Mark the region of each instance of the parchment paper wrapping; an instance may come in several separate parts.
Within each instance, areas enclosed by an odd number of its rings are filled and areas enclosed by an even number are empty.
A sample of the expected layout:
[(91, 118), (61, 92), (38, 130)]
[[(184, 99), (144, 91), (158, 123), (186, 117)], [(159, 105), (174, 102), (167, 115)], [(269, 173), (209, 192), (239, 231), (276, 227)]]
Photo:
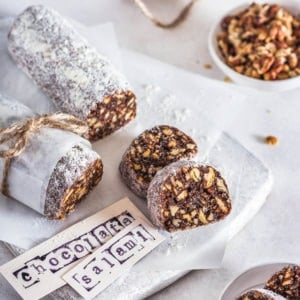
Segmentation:
[[(90, 143), (86, 140), (77, 135), (67, 131), (47, 128), (42, 128), (32, 135), (26, 148), (18, 157), (14, 158), (10, 167), (8, 176), (9, 194), (11, 197), (40, 213), (44, 214), (47, 187), (51, 176), (56, 165), (61, 158), (76, 145), (82, 145), (85, 147), (91, 147)], [(0, 95), (0, 128), (3, 129), (17, 122), (34, 116), (34, 113), (27, 107), (13, 99)], [(0, 159), (0, 180), (2, 180), (2, 175), (4, 163), (4, 159)]]

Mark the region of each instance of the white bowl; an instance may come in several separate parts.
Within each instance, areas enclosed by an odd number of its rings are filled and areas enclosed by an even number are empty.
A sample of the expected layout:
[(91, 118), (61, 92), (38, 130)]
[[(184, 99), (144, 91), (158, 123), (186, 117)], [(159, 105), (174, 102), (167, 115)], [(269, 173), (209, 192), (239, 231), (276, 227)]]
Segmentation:
[(294, 263), (269, 263), (271, 264), (260, 265), (247, 270), (236, 278), (226, 286), (219, 299), (220, 300), (231, 300), (235, 299), (243, 293), (250, 289), (263, 288), (268, 279), (275, 273), (284, 267), (288, 265), (294, 265)]
[[(208, 43), (209, 52), (213, 60), (218, 67), (228, 76), (236, 83), (247, 86), (262, 90), (275, 92), (289, 90), (294, 89), (300, 87), (300, 76), (292, 78), (280, 80), (270, 81), (266, 81), (261, 79), (257, 79), (241, 74), (237, 72), (231, 68), (226, 64), (222, 55), (218, 47), (217, 40), (217, 34), (221, 32), (221, 28), (220, 24), (223, 17), (233, 14), (235, 14), (248, 7), (250, 4), (240, 6), (229, 11), (216, 23), (212, 27), (209, 34)], [(295, 4), (295, 1), (285, 1), (287, 3), (281, 6), (285, 8), (296, 15), (298, 10), (300, 12), (299, 4)]]

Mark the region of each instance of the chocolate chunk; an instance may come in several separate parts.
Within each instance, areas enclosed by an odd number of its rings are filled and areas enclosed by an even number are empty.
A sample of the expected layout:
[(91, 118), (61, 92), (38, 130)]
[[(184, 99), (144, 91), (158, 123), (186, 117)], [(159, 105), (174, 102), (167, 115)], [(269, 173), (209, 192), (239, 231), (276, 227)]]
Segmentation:
[(225, 181), (217, 170), (210, 166), (204, 166), (192, 161), (186, 161), (182, 160), (169, 165), (156, 174), (150, 184), (147, 195), (148, 207), (152, 221), (157, 226), (170, 232), (189, 229), (219, 221), (227, 216), (231, 210), (231, 202), (227, 186)]
[(177, 128), (166, 125), (160, 125), (145, 131), (133, 140), (131, 144), (124, 154), (119, 167), (120, 172), (124, 181), (127, 185), (134, 193), (143, 198), (146, 198), (149, 185), (151, 181), (157, 172), (170, 163), (183, 159), (191, 158), (197, 154), (197, 145), (189, 136)]
[(300, 299), (300, 266), (287, 266), (282, 269), (273, 275), (268, 281), (265, 286), (265, 288), (283, 296), (287, 298), (288, 299)]

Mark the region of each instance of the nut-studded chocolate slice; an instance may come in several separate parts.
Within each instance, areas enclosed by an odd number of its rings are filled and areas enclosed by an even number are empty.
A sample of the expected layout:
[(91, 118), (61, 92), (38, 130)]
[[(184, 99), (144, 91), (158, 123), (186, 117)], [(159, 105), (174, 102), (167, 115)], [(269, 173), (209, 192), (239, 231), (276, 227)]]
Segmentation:
[(170, 232), (180, 230), (185, 230), (209, 224), (220, 220), (226, 217), (231, 211), (231, 202), (227, 186), (225, 181), (217, 170), (210, 166), (203, 166), (193, 161), (186, 161), (182, 160), (171, 164), (157, 173), (150, 184), (147, 195), (148, 207), (152, 221), (157, 226)]
[(106, 96), (102, 101), (97, 102), (91, 109), (89, 114), (86, 119), (86, 121), (89, 127), (89, 130), (85, 137), (91, 141), (95, 141), (104, 137), (112, 133), (118, 129), (124, 126), (136, 117), (136, 98), (134, 94), (130, 91), (121, 92)]
[(197, 145), (189, 136), (177, 128), (166, 125), (160, 125), (162, 126), (157, 126), (143, 132), (137, 138), (133, 140), (131, 144), (124, 154), (120, 164), (119, 169), (124, 181), (130, 189), (140, 197), (146, 198), (149, 184), (157, 172), (167, 165), (177, 160), (191, 158), (197, 154)]
[(282, 269), (273, 275), (268, 281), (265, 286), (265, 288), (283, 296), (287, 298), (288, 299), (300, 299), (300, 266), (287, 266)]
[(247, 291), (237, 298), (237, 300), (286, 300), (283, 297), (270, 291), (263, 289), (254, 289)]

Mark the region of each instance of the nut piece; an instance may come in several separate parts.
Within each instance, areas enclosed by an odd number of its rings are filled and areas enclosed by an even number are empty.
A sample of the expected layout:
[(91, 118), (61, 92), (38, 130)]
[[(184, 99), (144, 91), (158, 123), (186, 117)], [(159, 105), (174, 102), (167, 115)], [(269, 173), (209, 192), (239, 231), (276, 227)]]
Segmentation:
[(186, 197), (187, 199), (188, 193), (186, 190), (182, 191), (177, 197), (177, 201), (180, 201), (185, 199)]
[(169, 208), (172, 216), (175, 216), (176, 212), (178, 211), (179, 207), (174, 205), (171, 205)]
[(193, 168), (193, 170), (192, 168), (190, 172), (189, 172), (191, 177), (195, 182), (199, 182), (201, 179), (200, 172), (198, 168)]
[[(178, 230), (184, 230), (189, 229), (219, 221), (226, 217), (231, 212), (231, 203), (225, 181), (217, 170), (209, 166), (203, 166), (193, 161), (188, 161), (182, 160), (168, 165), (157, 174), (155, 176), (150, 184), (147, 195), (148, 207), (153, 223), (163, 229), (170, 232)], [(164, 211), (170, 211), (170, 215), (165, 216)]]
[(205, 173), (203, 177), (205, 181), (204, 186), (206, 188), (210, 188), (212, 185), (215, 179), (215, 174), (213, 168), (209, 167), (208, 172), (209, 173)]
[(268, 136), (265, 138), (265, 142), (269, 145), (275, 145), (279, 142), (278, 141), (277, 137), (273, 136)]

